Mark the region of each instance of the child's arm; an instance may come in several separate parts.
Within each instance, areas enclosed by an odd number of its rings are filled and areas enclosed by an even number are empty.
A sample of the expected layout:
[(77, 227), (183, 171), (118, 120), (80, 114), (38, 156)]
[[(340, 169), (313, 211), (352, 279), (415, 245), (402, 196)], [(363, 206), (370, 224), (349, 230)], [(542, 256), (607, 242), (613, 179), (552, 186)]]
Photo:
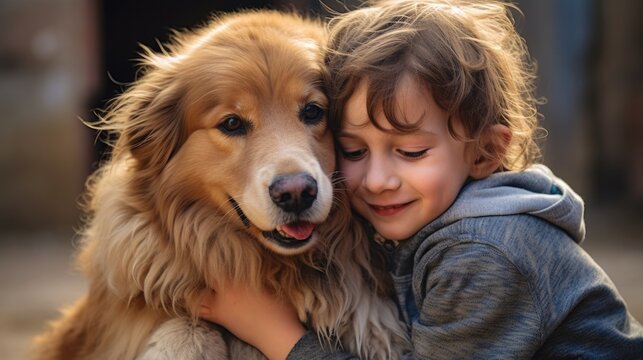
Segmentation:
[(416, 358), (470, 358), (474, 353), (477, 358), (531, 358), (542, 344), (543, 338), (539, 308), (527, 280), (503, 254), (491, 246), (472, 242), (455, 245), (435, 253), (425, 253), (414, 270), (414, 289), (420, 289), (422, 301), (418, 305), (419, 316), (412, 324), (412, 340)]
[(242, 340), (254, 346), (270, 360), (283, 359), (303, 359), (310, 360), (319, 359), (334, 360), (357, 359), (348, 354), (339, 352), (332, 352), (322, 349), (315, 334), (306, 330), (300, 321), (293, 306), (266, 291), (233, 284), (227, 286), (223, 292), (217, 293), (211, 291), (204, 297), (200, 310), (199, 316), (205, 319), (216, 323), (224, 327)]

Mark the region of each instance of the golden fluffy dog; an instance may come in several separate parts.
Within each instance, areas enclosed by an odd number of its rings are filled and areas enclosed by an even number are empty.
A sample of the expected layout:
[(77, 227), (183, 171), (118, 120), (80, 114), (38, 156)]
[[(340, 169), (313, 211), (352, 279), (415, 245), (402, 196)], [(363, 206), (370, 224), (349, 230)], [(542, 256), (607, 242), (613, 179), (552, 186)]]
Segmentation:
[(323, 91), (323, 48), (325, 33), (320, 23), (268, 10), (224, 15), (197, 31), (180, 35), (161, 53), (146, 52), (143, 76), (113, 103), (98, 127), (118, 134), (111, 159), (88, 181), (87, 223), (83, 231), (79, 262), (89, 281), (89, 291), (37, 340), (36, 359), (178, 359), (247, 358), (248, 346), (194, 317), (202, 290), (229, 280), (267, 287), (294, 304), (302, 321), (307, 323), (327, 347), (339, 346), (368, 359), (397, 358), (406, 345), (405, 330), (398, 321), (395, 306), (382, 295), (382, 286), (370, 264), (372, 255), (360, 227), (352, 224), (346, 196), (333, 181), (335, 161), (331, 134), (326, 125), (327, 98)]

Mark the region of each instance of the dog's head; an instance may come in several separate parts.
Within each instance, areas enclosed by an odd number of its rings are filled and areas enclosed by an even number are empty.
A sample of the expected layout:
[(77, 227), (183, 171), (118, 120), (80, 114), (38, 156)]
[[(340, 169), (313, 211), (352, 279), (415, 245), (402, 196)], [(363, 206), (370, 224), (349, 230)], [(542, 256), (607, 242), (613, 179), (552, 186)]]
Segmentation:
[(120, 134), (114, 156), (124, 155), (133, 160), (137, 185), (133, 187), (142, 191), (141, 197), (154, 204), (162, 216), (170, 234), (179, 231), (171, 228), (175, 218), (196, 204), (206, 204), (213, 210), (212, 217), (224, 226), (237, 228), (251, 234), (265, 246), (280, 254), (297, 254), (313, 247), (317, 239), (315, 227), (328, 216), (333, 200), (332, 176), (335, 162), (331, 136), (326, 120), (327, 98), (324, 93), (322, 56), (325, 34), (321, 24), (292, 15), (264, 11), (224, 16), (194, 33), (180, 35), (160, 54), (149, 51), (144, 57), (145, 75), (114, 104), (111, 124)]

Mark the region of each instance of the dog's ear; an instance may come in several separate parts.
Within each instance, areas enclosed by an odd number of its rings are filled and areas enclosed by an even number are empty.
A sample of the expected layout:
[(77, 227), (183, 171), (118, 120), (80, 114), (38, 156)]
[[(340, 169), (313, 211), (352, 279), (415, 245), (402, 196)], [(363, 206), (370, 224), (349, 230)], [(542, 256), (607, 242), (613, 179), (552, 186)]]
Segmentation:
[(185, 137), (184, 115), (184, 102), (185, 92), (176, 66), (163, 66), (164, 62), (159, 60), (163, 55), (155, 55), (148, 51), (143, 61), (143, 76), (135, 81), (129, 89), (116, 98), (107, 111), (107, 115), (96, 128), (113, 132), (117, 139), (113, 151), (115, 156), (125, 153), (131, 154), (138, 162), (139, 168), (163, 167), (179, 148)]
[(130, 125), (122, 136), (131, 154), (138, 160), (142, 167), (156, 166), (164, 166), (179, 148), (184, 138), (182, 99), (183, 95), (182, 88), (178, 82), (167, 79), (162, 73), (150, 72), (129, 95), (136, 97), (136, 101), (133, 105), (129, 114)]

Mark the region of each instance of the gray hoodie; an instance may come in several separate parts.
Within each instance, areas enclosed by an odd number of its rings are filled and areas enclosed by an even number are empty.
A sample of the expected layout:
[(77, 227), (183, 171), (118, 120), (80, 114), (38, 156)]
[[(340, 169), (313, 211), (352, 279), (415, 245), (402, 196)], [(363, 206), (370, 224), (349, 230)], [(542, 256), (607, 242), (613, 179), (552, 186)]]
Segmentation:
[[(643, 328), (627, 311), (625, 304), (608, 276), (579, 245), (585, 234), (582, 199), (543, 165), (536, 165), (522, 172), (502, 172), (464, 186), (453, 205), (439, 217), (427, 225), (411, 238), (396, 245), (386, 240), (383, 247), (391, 257), (391, 269), (397, 300), (403, 317), (410, 329), (414, 352), (408, 355), (408, 359), (518, 359), (541, 358), (620, 359), (643, 359)], [(289, 355), (288, 359), (348, 359), (347, 354), (322, 352), (311, 333), (302, 338)]]

